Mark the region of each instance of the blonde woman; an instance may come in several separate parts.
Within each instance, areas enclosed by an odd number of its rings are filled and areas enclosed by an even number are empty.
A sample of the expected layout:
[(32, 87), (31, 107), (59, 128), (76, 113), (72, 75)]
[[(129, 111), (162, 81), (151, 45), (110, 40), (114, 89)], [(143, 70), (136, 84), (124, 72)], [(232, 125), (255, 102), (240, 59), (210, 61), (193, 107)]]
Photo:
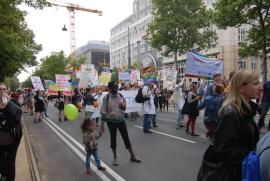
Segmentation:
[(219, 112), (217, 130), (216, 128), (212, 142), (206, 151), (203, 158), (203, 163), (200, 169), (197, 180), (200, 181), (208, 181), (217, 180), (222, 181), (226, 180), (235, 181), (241, 181), (242, 162), (244, 158), (250, 151), (255, 150), (255, 147), (259, 139), (259, 133), (254, 120), (254, 117), (256, 113), (257, 105), (253, 102), (251, 100), (259, 97), (262, 90), (259, 80), (259, 75), (253, 71), (243, 70), (236, 73), (231, 80), (231, 85), (226, 99)]

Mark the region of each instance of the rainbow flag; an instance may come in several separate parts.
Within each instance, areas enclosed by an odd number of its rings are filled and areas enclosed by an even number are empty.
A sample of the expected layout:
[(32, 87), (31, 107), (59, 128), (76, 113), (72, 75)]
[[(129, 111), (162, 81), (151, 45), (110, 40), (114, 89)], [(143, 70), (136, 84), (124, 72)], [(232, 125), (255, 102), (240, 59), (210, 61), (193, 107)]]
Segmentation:
[(73, 72), (73, 68), (74, 69), (72, 65), (68, 64), (70, 65), (67, 65), (65, 69), (64, 70), (64, 71), (69, 73)]

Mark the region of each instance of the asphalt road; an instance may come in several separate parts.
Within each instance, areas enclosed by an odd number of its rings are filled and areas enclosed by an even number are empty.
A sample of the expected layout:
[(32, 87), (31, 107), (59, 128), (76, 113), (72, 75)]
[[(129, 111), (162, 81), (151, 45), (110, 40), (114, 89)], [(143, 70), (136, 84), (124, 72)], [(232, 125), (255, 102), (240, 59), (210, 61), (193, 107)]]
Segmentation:
[(136, 121), (126, 121), (132, 146), (136, 154), (142, 161), (142, 163), (132, 163), (129, 159), (129, 154), (124, 145), (122, 138), (118, 132), (117, 140), (118, 166), (112, 166), (113, 157), (110, 147), (110, 139), (108, 130), (105, 126), (105, 133), (98, 141), (99, 143), (98, 150), (100, 158), (107, 169), (106, 171), (97, 171), (92, 161), (91, 166), (94, 172), (90, 175), (86, 175), (84, 163), (85, 155), (84, 148), (82, 144), (82, 133), (80, 127), (84, 113), (80, 113), (80, 115), (76, 121), (58, 122), (57, 111), (53, 106), (51, 102), (48, 109), (49, 119), (44, 119), (39, 123), (33, 123), (33, 116), (25, 112), (24, 117), (28, 130), (40, 174), (42, 180), (59, 181), (108, 180), (145, 181), (195, 181), (201, 162), (202, 156), (208, 145), (208, 141), (204, 136), (204, 128), (202, 122), (202, 115), (197, 119), (196, 128), (196, 132), (201, 136), (195, 137), (184, 133), (186, 128), (176, 129), (176, 121), (177, 113), (171, 109), (171, 112), (158, 112), (157, 117), (157, 121), (158, 127), (153, 129), (153, 134), (145, 134), (142, 130), (142, 117)]

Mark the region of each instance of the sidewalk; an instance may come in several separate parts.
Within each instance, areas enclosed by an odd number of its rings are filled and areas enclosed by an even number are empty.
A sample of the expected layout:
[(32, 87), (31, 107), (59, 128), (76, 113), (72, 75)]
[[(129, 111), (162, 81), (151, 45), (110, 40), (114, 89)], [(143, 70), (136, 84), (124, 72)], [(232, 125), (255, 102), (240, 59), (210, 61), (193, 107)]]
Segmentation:
[(25, 137), (23, 136), (20, 143), (17, 154), (16, 161), (16, 177), (15, 181), (32, 181), (31, 173), (30, 168), (28, 156), (26, 148), (25, 139)]

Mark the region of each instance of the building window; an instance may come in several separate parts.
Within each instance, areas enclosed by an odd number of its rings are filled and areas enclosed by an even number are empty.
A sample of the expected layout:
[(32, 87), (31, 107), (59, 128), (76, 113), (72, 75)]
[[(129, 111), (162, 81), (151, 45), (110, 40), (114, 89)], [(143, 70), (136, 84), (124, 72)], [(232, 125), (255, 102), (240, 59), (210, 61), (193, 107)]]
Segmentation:
[(256, 70), (257, 68), (257, 59), (254, 57), (252, 57), (250, 58), (251, 62), (251, 68), (252, 70)]
[(245, 69), (246, 67), (246, 63), (244, 59), (239, 59), (238, 63), (239, 67), (239, 69)]
[(238, 42), (241, 43), (245, 41), (245, 29), (241, 28), (238, 28)]

